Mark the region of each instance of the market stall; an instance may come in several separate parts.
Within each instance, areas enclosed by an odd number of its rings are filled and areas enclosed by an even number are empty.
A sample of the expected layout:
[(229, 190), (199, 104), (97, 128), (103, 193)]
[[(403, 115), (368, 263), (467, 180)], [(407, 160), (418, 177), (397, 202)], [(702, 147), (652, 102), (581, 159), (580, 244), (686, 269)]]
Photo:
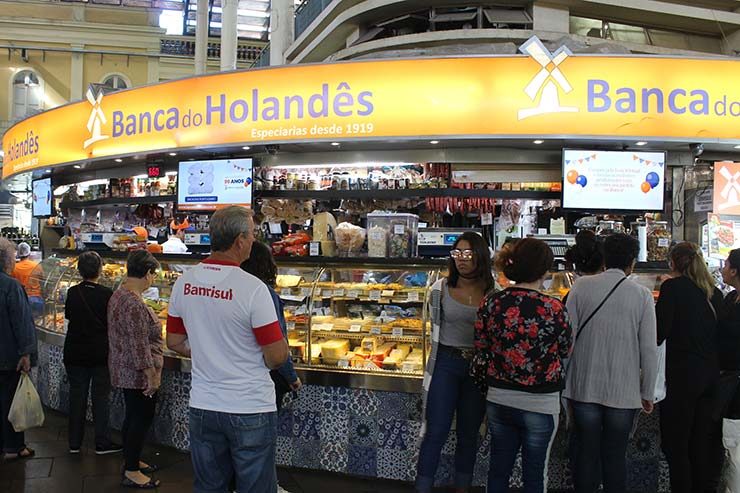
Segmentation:
[[(271, 245), (279, 266), (278, 291), (285, 302), (291, 353), (305, 386), (279, 417), (278, 464), (413, 481), (421, 418), (421, 383), (430, 345), (429, 286), (445, 273), (450, 246), (463, 231), (476, 230), (496, 248), (512, 239), (535, 235), (549, 242), (558, 262), (546, 290), (557, 297), (566, 294), (573, 280), (562, 257), (579, 229), (591, 229), (600, 234), (625, 231), (637, 236), (643, 246), (635, 279), (657, 294), (671, 241), (685, 238), (676, 214), (684, 211), (683, 168), (694, 164), (693, 143), (706, 140), (706, 155), (732, 155), (740, 140), (734, 120), (709, 99), (710, 93), (728, 106), (740, 100), (740, 89), (730, 83), (740, 71), (736, 61), (631, 57), (571, 56), (556, 70), (523, 56), (370, 61), (276, 68), (203, 76), (110, 93), (35, 115), (12, 126), (3, 138), (3, 178), (31, 172), (35, 183), (50, 190), (40, 235), (45, 258), (37, 274), (46, 302), (36, 321), (40, 336), (39, 390), (47, 406), (66, 411), (68, 394), (62, 359), (65, 289), (78, 281), (73, 265), (81, 249), (96, 249), (106, 261), (103, 282), (114, 288), (120, 284), (127, 251), (142, 247), (156, 253), (163, 267), (149, 302), (164, 320), (170, 288), (179, 275), (209, 252), (208, 220), (213, 209), (233, 203), (254, 208), (260, 229), (259, 239)], [(168, 353), (153, 438), (161, 443), (187, 450), (188, 361)], [(630, 491), (666, 491), (665, 467), (660, 460), (657, 416), (641, 416), (629, 453)], [(556, 489), (569, 487), (566, 432), (561, 429), (551, 455), (550, 486)], [(183, 240), (190, 253), (172, 256), (158, 251), (172, 221), (185, 217), (190, 225)], [(444, 449), (438, 480), (445, 485), (453, 475), (454, 431)], [(476, 484), (484, 483), (490, 443), (482, 430), (475, 476)], [(114, 393), (112, 424), (121, 425), (122, 398)], [(689, 100), (679, 87), (697, 87), (707, 98)], [(706, 80), (705, 73), (727, 73), (727, 77)], [(569, 89), (554, 85), (566, 76)]]

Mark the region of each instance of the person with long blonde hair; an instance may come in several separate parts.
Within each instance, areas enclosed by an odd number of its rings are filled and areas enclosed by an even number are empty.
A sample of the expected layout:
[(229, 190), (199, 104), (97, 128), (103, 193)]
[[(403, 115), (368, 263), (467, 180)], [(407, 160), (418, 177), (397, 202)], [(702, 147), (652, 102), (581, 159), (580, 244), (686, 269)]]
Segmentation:
[(669, 465), (671, 489), (672, 493), (716, 491), (722, 460), (720, 423), (712, 419), (712, 393), (720, 374), (717, 340), (717, 315), (722, 303), (722, 296), (708, 270), (698, 246), (688, 242), (682, 242), (673, 247), (670, 254), (670, 267), (675, 276), (662, 284), (656, 308), (657, 319), (658, 343), (666, 342), (666, 398), (660, 405), (661, 443)]

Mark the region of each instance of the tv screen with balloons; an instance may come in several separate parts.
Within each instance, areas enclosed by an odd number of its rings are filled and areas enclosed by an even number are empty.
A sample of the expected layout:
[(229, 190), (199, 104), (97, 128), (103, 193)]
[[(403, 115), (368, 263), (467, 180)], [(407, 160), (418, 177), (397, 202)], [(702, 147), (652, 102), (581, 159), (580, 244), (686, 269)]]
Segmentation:
[(563, 154), (563, 208), (590, 211), (612, 210), (619, 211), (662, 211), (664, 207), (664, 192), (665, 152), (609, 151), (564, 149)]

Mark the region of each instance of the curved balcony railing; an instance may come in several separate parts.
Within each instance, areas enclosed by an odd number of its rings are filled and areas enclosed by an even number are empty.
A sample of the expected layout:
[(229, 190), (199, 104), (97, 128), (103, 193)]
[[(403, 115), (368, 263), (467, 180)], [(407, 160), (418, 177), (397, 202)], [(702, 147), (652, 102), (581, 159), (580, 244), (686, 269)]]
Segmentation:
[[(191, 57), (195, 57), (195, 38), (190, 36), (166, 36), (161, 38), (160, 43), (160, 52), (164, 55)], [(237, 47), (237, 61), (239, 62), (252, 64), (257, 60), (265, 45), (251, 41), (239, 41)], [(208, 39), (207, 58), (220, 59), (221, 45), (219, 40), (215, 39)]]

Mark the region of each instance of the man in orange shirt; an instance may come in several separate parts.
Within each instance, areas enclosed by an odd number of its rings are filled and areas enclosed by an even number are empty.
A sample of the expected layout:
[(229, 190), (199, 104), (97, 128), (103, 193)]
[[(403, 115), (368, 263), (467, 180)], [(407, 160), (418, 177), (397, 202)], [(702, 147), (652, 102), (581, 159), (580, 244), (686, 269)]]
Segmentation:
[(19, 244), (17, 248), (18, 256), (20, 259), (16, 264), (12, 276), (19, 281), (24, 288), (28, 297), (34, 317), (38, 316), (42, 314), (44, 304), (39, 283), (40, 267), (38, 272), (33, 272), (38, 268), (38, 263), (30, 259), (31, 247), (24, 242)]

